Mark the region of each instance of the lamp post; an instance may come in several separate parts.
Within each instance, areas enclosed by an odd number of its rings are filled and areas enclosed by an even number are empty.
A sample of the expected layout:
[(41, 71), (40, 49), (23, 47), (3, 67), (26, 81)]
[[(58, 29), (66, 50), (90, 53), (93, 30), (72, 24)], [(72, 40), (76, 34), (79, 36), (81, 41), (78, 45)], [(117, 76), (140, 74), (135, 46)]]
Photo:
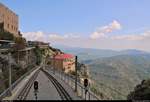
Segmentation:
[(18, 60), (17, 61), (19, 65), (19, 52), (18, 50), (17, 58)]
[(76, 55), (75, 57), (75, 92), (77, 92), (77, 66), (78, 66), (77, 64), (78, 60), (77, 62), (78, 59)]
[(43, 55), (43, 60), (42, 65), (43, 63), (43, 69), (45, 69), (45, 66), (46, 56)]
[(46, 56), (44, 56), (44, 70), (46, 67)]
[(12, 81), (11, 68), (11, 64), (10, 59), (11, 53), (9, 51), (8, 57), (9, 63), (8, 61), (9, 65), (8, 63), (9, 67), (9, 87), (10, 95), (12, 95), (11, 90), (12, 92), (12, 88), (11, 85)]
[[(9, 87), (10, 95), (12, 95), (12, 84), (11, 86), (12, 82), (12, 74), (11, 63), (10, 59), (11, 55), (11, 50), (8, 54), (8, 58), (9, 68)], [(15, 43), (10, 43), (10, 50), (12, 48)]]
[(53, 74), (55, 74), (55, 59), (56, 61), (55, 57), (56, 55), (54, 53), (53, 58)]

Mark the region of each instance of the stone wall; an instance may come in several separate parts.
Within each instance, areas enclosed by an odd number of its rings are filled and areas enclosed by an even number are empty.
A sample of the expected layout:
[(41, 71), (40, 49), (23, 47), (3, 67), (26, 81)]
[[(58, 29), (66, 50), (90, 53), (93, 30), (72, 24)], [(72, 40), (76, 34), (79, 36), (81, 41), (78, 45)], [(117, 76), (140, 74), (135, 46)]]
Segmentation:
[(4, 5), (1, 3), (0, 4), (0, 23), (3, 23), (3, 29), (13, 34), (15, 34), (13, 35), (17, 37), (18, 35), (18, 25), (19, 27), (18, 19), (18, 15), (17, 15), (12, 11)]

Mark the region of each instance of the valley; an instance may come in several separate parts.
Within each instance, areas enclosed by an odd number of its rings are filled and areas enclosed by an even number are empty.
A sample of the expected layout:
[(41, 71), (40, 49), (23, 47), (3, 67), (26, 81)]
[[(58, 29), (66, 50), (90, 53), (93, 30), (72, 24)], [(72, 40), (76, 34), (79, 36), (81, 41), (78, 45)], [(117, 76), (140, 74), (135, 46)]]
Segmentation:
[(111, 99), (126, 99), (127, 96), (130, 92), (131, 91), (135, 89), (133, 88), (143, 80), (149, 78), (150, 72), (150, 54), (147, 52), (137, 50), (133, 49), (126, 50), (120, 51), (92, 49), (89, 49), (79, 48), (75, 50), (73, 48), (69, 49), (70, 48), (65, 48), (61, 50), (68, 52), (69, 53), (77, 54), (79, 56), (79, 60), (87, 66), (89, 70), (91, 78), (93, 82), (91, 85), (91, 87), (99, 91), (97, 93), (102, 97), (107, 98), (104, 96), (106, 96)]

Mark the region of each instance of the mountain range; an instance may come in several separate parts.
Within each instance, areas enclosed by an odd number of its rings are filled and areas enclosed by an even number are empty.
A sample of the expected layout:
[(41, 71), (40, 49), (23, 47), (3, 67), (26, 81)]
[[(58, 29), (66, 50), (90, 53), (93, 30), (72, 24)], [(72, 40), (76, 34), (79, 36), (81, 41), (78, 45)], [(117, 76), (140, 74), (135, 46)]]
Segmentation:
[(102, 49), (86, 48), (74, 47), (70, 47), (62, 45), (54, 45), (54, 47), (56, 47), (60, 49), (65, 52), (73, 54), (78, 56), (79, 61), (91, 60), (99, 58), (110, 57), (120, 55), (133, 55), (146, 54), (150, 54), (150, 52), (143, 51), (134, 49), (130, 49), (118, 51), (110, 49)]
[[(145, 80), (149, 78), (150, 72), (150, 55), (140, 54), (142, 55), (120, 55), (107, 58), (103, 58), (89, 61), (90, 62), (86, 63), (88, 65), (93, 81), (94, 79), (97, 85), (97, 89), (102, 92), (106, 92), (104, 93), (109, 96), (113, 99), (125, 99), (127, 95), (133, 90), (135, 86), (145, 79)], [(119, 91), (116, 93), (115, 91), (115, 94), (113, 90)], [(100, 84), (104, 84), (103, 86)], [(122, 93), (123, 95), (119, 94)], [(111, 94), (111, 95), (108, 94), (112, 93)], [(106, 90), (107, 87), (107, 92)]]
[(63, 46), (56, 46), (59, 48), (63, 51), (69, 53), (71, 53), (78, 56), (80, 62), (81, 62), (87, 65), (89, 70), (90, 70), (91, 79), (94, 81), (94, 84), (92, 84), (92, 87), (96, 88), (96, 89), (100, 94), (101, 92), (101, 96), (106, 96), (111, 99), (126, 99), (128, 94), (132, 91), (133, 91), (135, 86), (141, 82), (142, 80), (150, 78), (150, 53), (148, 52), (143, 51), (134, 49), (129, 49), (120, 51), (116, 51), (107, 49), (101, 49), (81, 48), (75, 48)]

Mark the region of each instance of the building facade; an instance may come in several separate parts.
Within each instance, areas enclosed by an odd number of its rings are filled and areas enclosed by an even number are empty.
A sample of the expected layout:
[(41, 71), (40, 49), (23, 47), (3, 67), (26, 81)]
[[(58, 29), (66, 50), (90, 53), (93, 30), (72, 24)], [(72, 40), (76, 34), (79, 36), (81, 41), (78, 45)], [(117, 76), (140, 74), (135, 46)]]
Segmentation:
[(41, 48), (48, 48), (50, 44), (51, 43), (47, 43), (39, 41), (28, 41), (28, 46), (32, 47), (35, 46), (33, 47), (37, 46)]
[(75, 57), (73, 55), (69, 54), (59, 54), (57, 55), (51, 59), (51, 65), (54, 69), (55, 67), (55, 70), (60, 70), (65, 72), (66, 73), (73, 71), (75, 71)]
[(13, 34), (15, 34), (13, 35), (17, 37), (18, 35), (19, 37), (18, 32), (18, 25), (19, 27), (18, 18), (19, 18), (17, 14), (16, 14), (7, 7), (1, 3), (0, 4), (0, 23), (5, 31), (7, 31)]

